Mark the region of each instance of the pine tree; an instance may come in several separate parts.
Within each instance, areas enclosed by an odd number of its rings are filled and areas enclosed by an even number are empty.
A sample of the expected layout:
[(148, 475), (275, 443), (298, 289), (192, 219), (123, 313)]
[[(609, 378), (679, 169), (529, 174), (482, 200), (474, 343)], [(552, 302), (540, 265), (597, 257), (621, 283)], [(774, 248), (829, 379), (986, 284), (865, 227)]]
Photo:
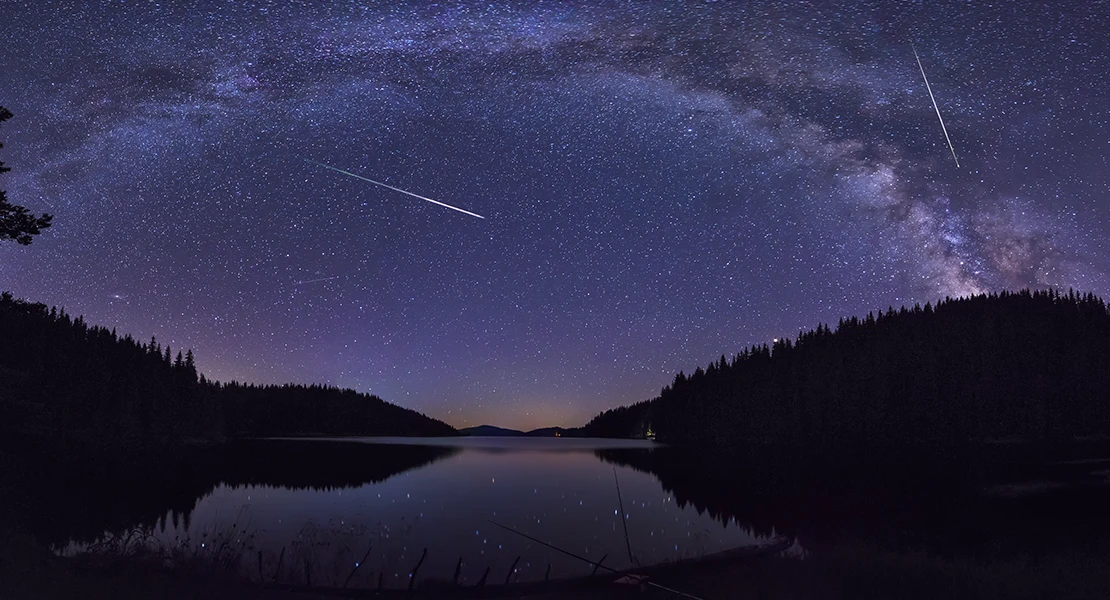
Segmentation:
[[(52, 215), (46, 214), (36, 216), (23, 206), (11, 204), (8, 200), (5, 191), (0, 190), (0, 241), (10, 240), (22, 245), (28, 245), (32, 243), (33, 237), (40, 234), (42, 230), (49, 227), (52, 221)], [(0, 124), (12, 117), (12, 113), (0, 105)], [(0, 161), (0, 174), (11, 170)], [(4, 145), (0, 143), (0, 149)]]

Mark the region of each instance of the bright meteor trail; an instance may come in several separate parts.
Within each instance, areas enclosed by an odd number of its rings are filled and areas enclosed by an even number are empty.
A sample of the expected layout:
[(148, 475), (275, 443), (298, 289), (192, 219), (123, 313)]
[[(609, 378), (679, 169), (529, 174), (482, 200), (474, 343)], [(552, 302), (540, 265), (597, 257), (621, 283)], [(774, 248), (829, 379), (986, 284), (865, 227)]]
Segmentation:
[(959, 167), (958, 159), (954, 151), (954, 148), (950, 139), (942, 118), (939, 109), (932, 92), (921, 62), (915, 47), (911, 44), (916, 59), (920, 69), (933, 105), (939, 120), (957, 167)]
[(306, 162), (318, 165), (337, 172), (395, 191), (427, 201), (481, 219), (485, 219), (485, 217), (475, 213), (426, 197), (377, 181), (322, 163), (308, 159), (304, 159)]

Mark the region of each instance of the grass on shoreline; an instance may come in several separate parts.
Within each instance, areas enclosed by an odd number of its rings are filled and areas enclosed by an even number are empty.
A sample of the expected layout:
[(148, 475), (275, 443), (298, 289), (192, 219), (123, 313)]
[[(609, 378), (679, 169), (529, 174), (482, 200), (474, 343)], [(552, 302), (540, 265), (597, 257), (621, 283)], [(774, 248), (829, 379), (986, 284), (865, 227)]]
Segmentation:
[[(979, 600), (1090, 599), (1110, 597), (1110, 547), (1102, 546), (1044, 554), (1016, 553), (988, 559), (971, 556), (940, 556), (912, 550), (887, 550), (868, 545), (842, 544), (809, 554), (803, 559), (787, 557), (762, 558), (739, 564), (696, 567), (676, 572), (658, 580), (670, 587), (707, 599), (820, 600), (899, 598), (912, 599), (956, 598)], [(304, 586), (304, 568), (292, 550), (282, 558), (251, 559), (258, 556), (245, 529), (227, 529), (212, 535), (199, 552), (190, 547), (153, 549), (145, 532), (133, 531), (99, 542), (72, 556), (59, 556), (26, 538), (9, 539), (0, 554), (0, 597), (9, 598), (191, 598), (195, 597), (275, 599), (326, 597), (259, 586), (259, 565), (265, 580)], [(374, 588), (372, 573), (366, 572), (353, 582), (347, 574), (329, 575), (314, 565), (318, 587)], [(674, 597), (650, 588), (639, 590), (612, 588), (574, 597), (585, 598), (631, 597), (642, 598)], [(561, 598), (558, 594), (537, 597)]]

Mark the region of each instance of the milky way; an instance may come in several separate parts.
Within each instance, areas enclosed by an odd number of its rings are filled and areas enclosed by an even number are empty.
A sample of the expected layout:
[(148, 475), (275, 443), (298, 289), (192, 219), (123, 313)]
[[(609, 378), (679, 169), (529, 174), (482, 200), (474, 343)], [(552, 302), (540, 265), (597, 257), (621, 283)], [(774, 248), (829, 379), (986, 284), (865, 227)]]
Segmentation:
[[(0, 246), (0, 288), (175, 348), (193, 347), (202, 373), (220, 380), (323, 382), (363, 390), (461, 426), (490, 422), (507, 426), (578, 425), (601, 409), (650, 397), (676, 373), (746, 346), (877, 308), (1000, 289), (1059, 286), (1110, 294), (1110, 160), (1109, 8), (1106, 3), (903, 4), (888, 2), (750, 4), (420, 3), (14, 2), (0, 2), (0, 103), (16, 115), (0, 131), (2, 159), (14, 170), (0, 180), (13, 202), (55, 214), (55, 224), (30, 247)], [(306, 163), (316, 160), (486, 216), (477, 220)], [(918, 48), (949, 132), (961, 147), (961, 169), (953, 164), (910, 46)]]

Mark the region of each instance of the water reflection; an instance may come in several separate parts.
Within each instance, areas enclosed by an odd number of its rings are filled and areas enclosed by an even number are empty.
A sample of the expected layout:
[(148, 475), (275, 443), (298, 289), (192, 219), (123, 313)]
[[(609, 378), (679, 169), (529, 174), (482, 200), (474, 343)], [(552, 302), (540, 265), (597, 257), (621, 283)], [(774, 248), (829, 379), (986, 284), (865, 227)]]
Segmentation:
[(8, 523), (5, 530), (22, 532), (49, 544), (93, 541), (108, 532), (172, 525), (186, 530), (199, 501), (220, 488), (260, 485), (289, 489), (335, 490), (383, 481), (397, 474), (452, 455), (458, 450), (442, 447), (399, 447), (325, 442), (239, 441), (218, 448), (196, 449), (175, 457), (153, 454), (124, 455), (27, 449), (0, 464), (0, 479), (6, 483), (0, 491), (0, 514)]
[(212, 468), (224, 486), (236, 487), (259, 485), (293, 490), (310, 489), (321, 491), (341, 490), (381, 482), (401, 473), (453, 456), (460, 449), (447, 445), (434, 446), (425, 444), (400, 447), (394, 445), (371, 443), (355, 443), (339, 440), (279, 440), (245, 440), (237, 442), (221, 454)]
[[(603, 461), (652, 474), (680, 507), (689, 507), (722, 523), (733, 523), (757, 536), (784, 535), (795, 539), (809, 552), (837, 551), (846, 545), (878, 547), (894, 551), (945, 555), (968, 554), (989, 560), (1027, 553), (1042, 555), (1079, 549), (1085, 551), (1110, 541), (1110, 485), (1091, 465), (1057, 464), (1030, 470), (1009, 455), (981, 456), (959, 468), (934, 469), (928, 460), (887, 462), (882, 456), (866, 465), (861, 462), (833, 466), (799, 462), (776, 450), (708, 454), (690, 449), (664, 448), (646, 452), (632, 452), (620, 449), (603, 449), (596, 452)], [(998, 485), (999, 477), (1011, 482), (1052, 481), (1053, 485)], [(1033, 490), (1026, 495), (991, 493), (1001, 487)]]
[[(360, 572), (364, 585), (375, 584), (376, 573), (385, 573), (385, 586), (401, 584), (426, 547), (429, 552), (420, 572), (429, 577), (451, 579), (461, 557), (460, 582), (476, 582), (488, 568), (505, 574), (516, 561), (515, 581), (542, 579), (550, 564), (552, 578), (589, 574), (589, 566), (491, 525), (491, 519), (559, 546), (615, 568), (654, 563), (732, 548), (757, 541), (747, 531), (726, 525), (689, 507), (680, 507), (651, 474), (603, 462), (594, 452), (599, 448), (621, 448), (626, 452), (645, 452), (645, 443), (617, 441), (463, 438), (445, 448), (412, 445), (414, 440), (368, 440), (342, 445), (332, 442), (276, 441), (280, 450), (252, 478), (242, 476), (217, 486), (198, 501), (186, 523), (163, 519), (156, 536), (166, 544), (204, 542), (230, 527), (255, 534), (252, 542), (266, 557), (293, 556), (295, 565), (311, 562), (315, 581), (340, 583), (357, 562), (368, 562)], [(319, 461), (318, 444), (329, 445), (330, 460), (350, 463), (365, 451), (395, 457), (438, 450), (444, 454), (388, 478), (367, 480), (361, 485), (340, 484), (322, 473), (309, 480), (301, 469)], [(633, 556), (627, 554), (614, 477), (619, 479)], [(286, 460), (298, 465), (295, 476), (282, 470)]]
[(655, 446), (648, 442), (531, 438), (463, 438), (426, 440), (403, 439), (245, 441), (182, 458), (127, 456), (42, 457), (1, 466), (0, 517), (14, 524), (6, 527), (51, 543), (94, 540), (109, 532), (143, 528), (159, 543), (175, 547), (229, 546), (268, 574), (283, 570), (285, 580), (303, 582), (304, 571), (312, 571), (315, 584), (341, 584), (357, 562), (361, 567), (351, 586), (401, 585), (426, 547), (429, 553), (420, 576), (451, 579), (461, 557), (460, 581), (474, 583), (490, 567), (492, 582), (502, 582), (515, 561), (517, 581), (542, 578), (549, 563), (554, 578), (588, 574), (589, 567), (491, 525), (489, 518), (615, 567), (629, 566), (613, 472), (619, 478), (634, 560), (646, 564), (734, 547), (779, 534), (797, 538), (808, 551), (833, 552), (839, 543), (863, 543), (900, 552), (968, 552), (990, 560), (1009, 553), (1047, 554), (1062, 548), (1096, 547), (1110, 539), (1109, 492), (1087, 463), (1035, 473), (1038, 480), (1067, 478), (1070, 484), (1040, 495), (982, 494), (982, 481), (973, 473), (934, 473), (900, 463), (884, 477), (857, 478), (852, 469), (797, 463), (785, 455), (768, 452), (740, 457)]

